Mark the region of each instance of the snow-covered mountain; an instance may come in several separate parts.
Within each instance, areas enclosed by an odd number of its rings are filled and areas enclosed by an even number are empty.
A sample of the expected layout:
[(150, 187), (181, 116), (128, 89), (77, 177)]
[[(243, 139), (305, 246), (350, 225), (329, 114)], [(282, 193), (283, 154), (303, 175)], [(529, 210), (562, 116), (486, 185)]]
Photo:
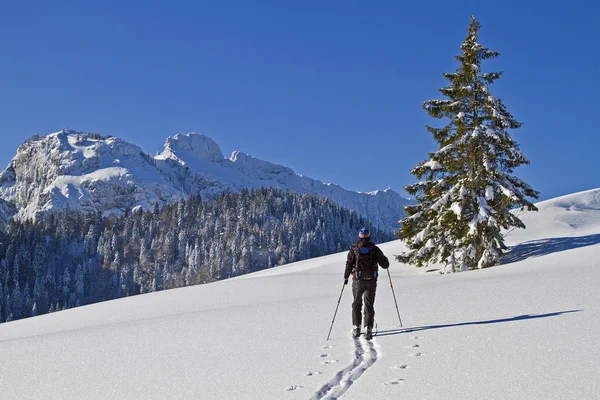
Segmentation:
[(137, 146), (114, 137), (107, 138), (74, 131), (61, 131), (36, 140), (29, 140), (21, 146), (8, 166), (0, 174), (0, 218), (15, 214), (19, 219), (34, 218), (54, 210), (73, 209), (106, 213), (122, 213), (125, 209), (137, 207), (151, 208), (156, 202), (160, 205), (199, 193), (206, 199), (224, 192), (234, 192), (244, 188), (274, 187), (324, 196), (365, 216), (376, 226), (390, 231), (397, 228), (397, 222), (404, 215), (403, 208), (409, 201), (390, 189), (368, 193), (353, 192), (333, 184), (327, 184), (297, 174), (289, 168), (258, 159), (238, 151), (233, 152), (230, 158), (225, 158), (219, 146), (210, 138), (196, 134), (176, 135), (167, 139), (163, 151), (154, 158), (147, 155)]
[(145, 156), (140, 148), (117, 138), (99, 138), (70, 131), (62, 131), (37, 140), (30, 140), (20, 146), (15, 156), (0, 175), (0, 198), (15, 205), (17, 218), (33, 218), (53, 210), (78, 209), (86, 212), (97, 211), (105, 213), (118, 212), (137, 206), (152, 207), (154, 203), (164, 204), (181, 198), (182, 194), (153, 164), (153, 159)]
[[(600, 389), (597, 364), (600, 357), (600, 293), (597, 289), (600, 275), (600, 189), (538, 203), (539, 212), (524, 216), (528, 229), (512, 231), (507, 238), (514, 254), (505, 265), (446, 276), (392, 262), (390, 271), (404, 327), (400, 326), (387, 276), (379, 281), (375, 306), (378, 333), (372, 342), (350, 338), (351, 288), (343, 290), (330, 341), (326, 341), (342, 283), (345, 253), (299, 262), (215, 283), (142, 295), (68, 310), (0, 325), (0, 360), (0, 389), (3, 399), (37, 399), (44, 393), (60, 399), (314, 399), (492, 399), (599, 399)], [(389, 257), (406, 249), (400, 241), (380, 245)]]
[[(203, 135), (193, 134), (178, 135), (167, 139), (162, 153), (155, 157), (160, 168), (162, 161), (172, 168), (162, 170), (167, 174), (171, 171), (181, 172), (181, 168), (189, 173), (186, 186), (201, 193), (212, 194), (225, 190), (238, 191), (242, 188), (276, 187), (303, 193), (313, 193), (327, 198), (356, 211), (367, 218), (376, 226), (390, 231), (398, 228), (397, 221), (404, 215), (403, 206), (411, 202), (390, 189), (364, 193), (350, 191), (334, 184), (325, 184), (317, 180), (297, 174), (290, 168), (255, 158), (239, 151), (234, 151), (229, 159), (224, 157), (218, 145), (211, 139)], [(202, 182), (194, 189), (194, 182)], [(173, 168), (174, 164), (180, 168)], [(182, 179), (180, 175), (175, 178)]]

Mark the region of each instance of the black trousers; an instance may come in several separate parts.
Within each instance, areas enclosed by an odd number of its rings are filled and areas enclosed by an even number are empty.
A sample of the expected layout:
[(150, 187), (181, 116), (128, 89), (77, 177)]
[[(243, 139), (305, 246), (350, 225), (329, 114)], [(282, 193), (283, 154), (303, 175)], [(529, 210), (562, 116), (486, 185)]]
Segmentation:
[(367, 327), (372, 328), (374, 323), (374, 317), (375, 313), (374, 309), (374, 305), (377, 283), (377, 279), (365, 280), (355, 280), (353, 282), (352, 287), (354, 298), (352, 306), (352, 323), (356, 326), (361, 326), (362, 317), (361, 313), (363, 304), (363, 297), (364, 299), (364, 326)]

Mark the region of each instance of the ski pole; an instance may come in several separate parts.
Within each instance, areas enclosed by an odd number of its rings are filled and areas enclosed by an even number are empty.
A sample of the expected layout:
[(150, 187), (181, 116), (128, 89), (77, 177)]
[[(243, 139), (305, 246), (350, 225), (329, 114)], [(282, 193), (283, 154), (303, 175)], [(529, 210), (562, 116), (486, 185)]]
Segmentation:
[(330, 329), (328, 334), (327, 341), (329, 340), (331, 331), (334, 323), (335, 319), (339, 306), (346, 283), (345, 282), (342, 286), (342, 288), (338, 301), (333, 318)]
[(389, 279), (395, 303), (401, 327), (403, 327), (400, 315), (398, 308), (398, 306), (394, 290), (391, 278), (391, 275), (388, 268), (387, 270)]

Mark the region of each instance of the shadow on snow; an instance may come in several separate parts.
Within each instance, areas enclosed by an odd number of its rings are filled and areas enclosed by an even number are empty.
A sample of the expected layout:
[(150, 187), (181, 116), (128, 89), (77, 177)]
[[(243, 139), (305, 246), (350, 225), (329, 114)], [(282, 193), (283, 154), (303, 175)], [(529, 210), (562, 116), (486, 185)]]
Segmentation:
[(584, 310), (568, 310), (570, 311), (565, 311), (542, 314), (528, 314), (507, 318), (489, 320), (465, 322), (448, 324), (433, 325), (417, 327), (393, 329), (394, 330), (385, 330), (377, 332), (377, 336), (383, 336), (414, 332), (435, 329), (474, 325), (483, 325), (499, 323), (511, 322), (534, 319), (558, 316), (564, 314), (579, 312)]
[(599, 244), (600, 242), (600, 234), (589, 235), (576, 237), (569, 237), (551, 238), (527, 242), (512, 247), (510, 252), (502, 257), (501, 264), (508, 264), (521, 261), (529, 258), (542, 256), (558, 252), (584, 247)]

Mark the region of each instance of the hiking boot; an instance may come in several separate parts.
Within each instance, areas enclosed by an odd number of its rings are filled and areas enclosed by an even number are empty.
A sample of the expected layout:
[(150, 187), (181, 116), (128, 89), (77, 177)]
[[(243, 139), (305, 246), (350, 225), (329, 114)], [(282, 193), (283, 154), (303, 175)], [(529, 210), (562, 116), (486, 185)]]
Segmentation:
[(365, 332), (365, 339), (367, 340), (371, 340), (372, 338), (372, 328), (370, 327), (366, 327)]
[(361, 331), (360, 326), (353, 326), (352, 333), (353, 337), (359, 337), (361, 335)]

